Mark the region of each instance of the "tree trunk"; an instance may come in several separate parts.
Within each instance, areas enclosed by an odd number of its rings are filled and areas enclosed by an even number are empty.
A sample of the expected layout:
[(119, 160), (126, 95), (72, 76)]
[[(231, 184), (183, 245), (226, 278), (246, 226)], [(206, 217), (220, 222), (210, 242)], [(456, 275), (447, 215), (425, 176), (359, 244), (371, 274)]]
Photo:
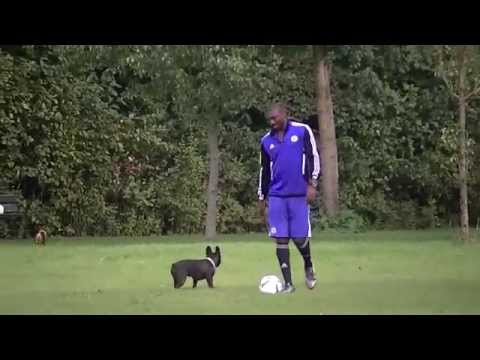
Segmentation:
[(218, 191), (219, 173), (220, 154), (218, 144), (218, 128), (215, 121), (210, 121), (208, 129), (208, 146), (209, 168), (209, 177), (207, 195), (207, 209), (205, 233), (207, 239), (212, 239), (216, 237), (217, 204)]
[(467, 140), (466, 133), (466, 108), (467, 104), (465, 82), (466, 77), (465, 60), (465, 52), (460, 49), (459, 56), (460, 56), (459, 61), (459, 98), (458, 96), (459, 104), (459, 137), (458, 141), (459, 145), (459, 173), (460, 203), (460, 214), (461, 236), (464, 242), (469, 242), (469, 222), (468, 203), (467, 180), (468, 175), (467, 164), (467, 153), (466, 144)]
[(468, 174), (467, 165), (466, 140), (466, 102), (464, 98), (460, 97), (459, 102), (459, 126), (460, 130), (459, 139), (459, 176), (460, 198), (460, 216), (461, 234), (463, 242), (468, 242), (470, 238), (469, 235), (469, 218), (468, 203), (467, 178)]
[(326, 61), (324, 52), (318, 58), (316, 73), (317, 107), (319, 126), (319, 144), (322, 173), (321, 186), (324, 206), (328, 217), (336, 216), (338, 212), (338, 161), (337, 152), (336, 135), (333, 111), (333, 104), (330, 87), (330, 69)]

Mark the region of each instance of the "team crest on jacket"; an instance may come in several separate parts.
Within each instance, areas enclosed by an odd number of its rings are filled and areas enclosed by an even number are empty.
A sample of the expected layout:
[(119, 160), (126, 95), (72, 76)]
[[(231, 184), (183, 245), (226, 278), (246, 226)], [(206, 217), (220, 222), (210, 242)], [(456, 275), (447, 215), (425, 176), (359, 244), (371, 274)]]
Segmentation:
[(291, 138), (291, 142), (293, 142), (294, 143), (298, 141), (298, 136), (297, 135), (293, 135)]
[(274, 144), (270, 144), (269, 149), (271, 150), (275, 147)]

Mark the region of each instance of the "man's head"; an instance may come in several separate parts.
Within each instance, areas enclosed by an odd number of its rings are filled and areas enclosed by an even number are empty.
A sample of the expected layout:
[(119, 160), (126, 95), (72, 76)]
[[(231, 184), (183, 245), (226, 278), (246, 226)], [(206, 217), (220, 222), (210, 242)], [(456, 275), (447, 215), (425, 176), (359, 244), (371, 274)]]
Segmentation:
[(280, 130), (284, 128), (287, 121), (288, 115), (288, 110), (286, 105), (279, 103), (277, 103), (272, 105), (268, 113), (267, 114), (268, 120), (272, 129), (278, 131), (276, 130)]

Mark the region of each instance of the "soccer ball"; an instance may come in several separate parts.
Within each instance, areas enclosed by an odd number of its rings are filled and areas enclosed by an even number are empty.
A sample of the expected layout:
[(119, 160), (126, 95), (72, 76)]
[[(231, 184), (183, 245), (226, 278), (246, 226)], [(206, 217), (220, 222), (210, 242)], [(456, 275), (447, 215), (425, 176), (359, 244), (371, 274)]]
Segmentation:
[(0, 215), (3, 215), (4, 213), (4, 208), (1, 204), (0, 206)]
[(276, 276), (274, 275), (266, 275), (260, 280), (259, 289), (262, 293), (269, 294), (275, 294), (283, 290), (283, 285), (282, 281)]

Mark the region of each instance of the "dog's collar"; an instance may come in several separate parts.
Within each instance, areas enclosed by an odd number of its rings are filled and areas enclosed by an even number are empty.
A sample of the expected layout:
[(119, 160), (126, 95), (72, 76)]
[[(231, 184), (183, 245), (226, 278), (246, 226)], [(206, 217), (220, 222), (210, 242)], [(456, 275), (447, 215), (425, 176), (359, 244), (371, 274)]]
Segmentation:
[(208, 260), (212, 265), (214, 269), (214, 271), (216, 271), (216, 267), (215, 263), (211, 258), (207, 257), (206, 260)]

